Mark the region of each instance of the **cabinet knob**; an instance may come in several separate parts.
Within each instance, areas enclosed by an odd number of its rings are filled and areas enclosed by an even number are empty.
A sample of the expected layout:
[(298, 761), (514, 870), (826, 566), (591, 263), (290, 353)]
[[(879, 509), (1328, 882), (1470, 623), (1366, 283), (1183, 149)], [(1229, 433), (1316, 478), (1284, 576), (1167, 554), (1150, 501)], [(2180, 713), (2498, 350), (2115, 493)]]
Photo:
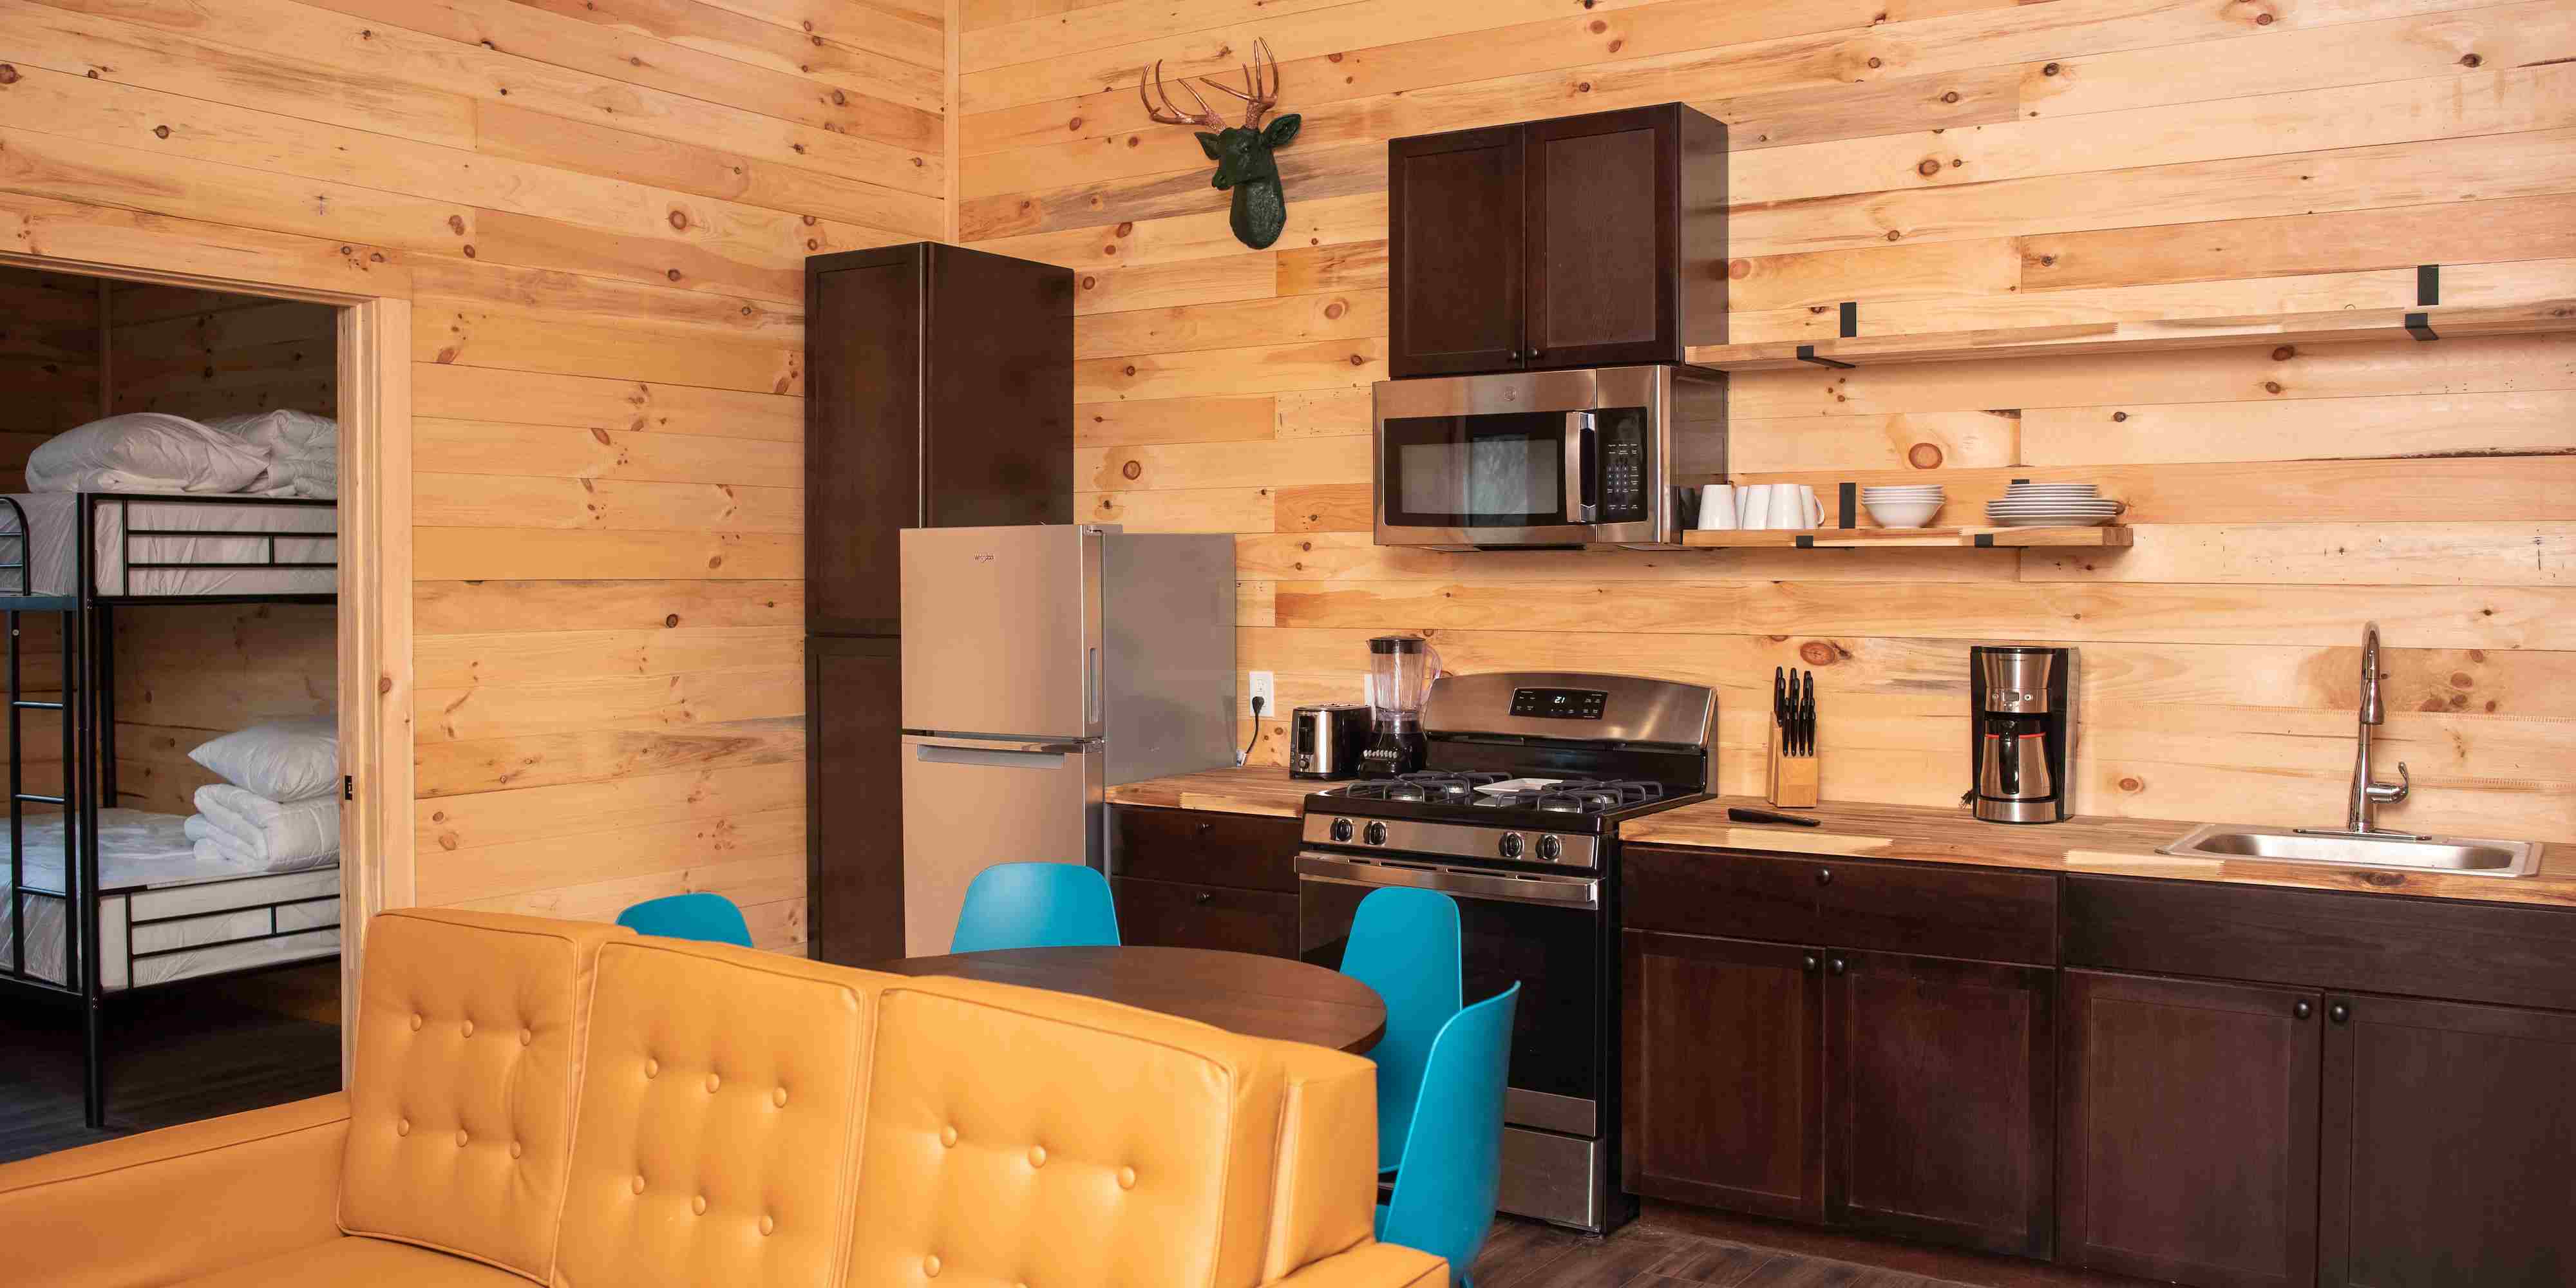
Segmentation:
[(2330, 1005), (2328, 1013), (2331, 1021), (2338, 1024), (2346, 1023), (2349, 1019), (2351, 1014), (2350, 1006), (2342, 1002), (2337, 1002)]
[(1213, 820), (1201, 820), (1196, 823), (1197, 830), (1203, 834), (1212, 831), (1213, 827)]
[(1816, 954), (1807, 954), (1804, 958), (1804, 969), (1809, 972), (1815, 971), (1819, 968), (1820, 960)]
[(1213, 902), (1213, 895), (1209, 892), (1202, 891), (1193, 894), (1193, 903), (1200, 906), (1207, 906)]
[(2295, 1017), (2303, 1020), (2310, 1017), (2313, 1012), (2312, 1004), (2308, 1001), (2303, 999), (2296, 1002), (2293, 1009)]
[(1542, 355), (1542, 350), (1535, 348), (1530, 348), (1524, 356), (1527, 360), (1538, 360)]
[(1816, 883), (1821, 886), (1831, 884), (1833, 880), (1833, 871), (1829, 868), (1819, 868), (1816, 873)]
[(1837, 976), (1845, 973), (1847, 966), (1846, 959), (1835, 957), (1829, 961), (1829, 971)]

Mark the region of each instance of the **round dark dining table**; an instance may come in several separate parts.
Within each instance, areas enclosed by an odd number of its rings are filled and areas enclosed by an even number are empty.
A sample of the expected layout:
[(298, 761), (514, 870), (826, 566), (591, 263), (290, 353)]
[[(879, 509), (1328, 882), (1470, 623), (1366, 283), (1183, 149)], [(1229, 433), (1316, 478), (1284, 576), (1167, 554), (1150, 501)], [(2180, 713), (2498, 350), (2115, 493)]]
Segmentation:
[(1368, 986), (1339, 972), (1291, 960), (1238, 952), (1171, 947), (1121, 946), (1006, 949), (868, 963), (863, 968), (904, 975), (968, 978), (1094, 997), (1203, 1022), (1245, 1035), (1305, 1042), (1359, 1054), (1370, 1050), (1384, 1035), (1386, 1012), (1382, 999)]

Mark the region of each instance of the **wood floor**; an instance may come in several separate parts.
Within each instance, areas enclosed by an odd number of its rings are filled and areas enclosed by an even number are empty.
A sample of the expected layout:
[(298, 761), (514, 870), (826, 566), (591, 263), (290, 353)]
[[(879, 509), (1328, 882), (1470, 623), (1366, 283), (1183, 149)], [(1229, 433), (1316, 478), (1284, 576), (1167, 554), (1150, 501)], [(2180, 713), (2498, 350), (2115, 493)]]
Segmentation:
[(1850, 1236), (1663, 1205), (1649, 1205), (1642, 1217), (1602, 1240), (1511, 1217), (1500, 1218), (1470, 1273), (1476, 1288), (2142, 1288), (2146, 1281), (2067, 1269), (2031, 1261)]
[(327, 1093), (339, 1085), (339, 1027), (335, 1021), (338, 964), (333, 961), (251, 976), (188, 983), (108, 1004), (109, 1129), (89, 1129), (82, 1120), (80, 1033), (77, 1010), (10, 1001), (0, 1012), (0, 1163), (120, 1135)]

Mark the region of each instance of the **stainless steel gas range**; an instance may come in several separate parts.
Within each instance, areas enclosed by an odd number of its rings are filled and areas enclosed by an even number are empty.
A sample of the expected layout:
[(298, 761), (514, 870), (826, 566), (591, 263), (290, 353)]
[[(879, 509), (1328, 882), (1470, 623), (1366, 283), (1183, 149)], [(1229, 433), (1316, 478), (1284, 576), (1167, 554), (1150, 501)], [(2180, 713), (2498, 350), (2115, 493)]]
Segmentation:
[(1425, 772), (1319, 791), (1304, 798), (1298, 872), (1301, 957), (1338, 968), (1358, 903), (1375, 887), (1406, 886), (1440, 890), (1460, 902), (1467, 1002), (1472, 1003), (1521, 982), (1509, 1069), (1500, 1205), (1505, 1211), (1602, 1233), (1631, 1218), (1635, 1204), (1619, 1191), (1618, 830), (1625, 821), (1709, 796), (1716, 698), (1709, 688), (1626, 676), (1560, 672), (1510, 672), (1442, 677), (1434, 683), (1422, 717), (1427, 746)]

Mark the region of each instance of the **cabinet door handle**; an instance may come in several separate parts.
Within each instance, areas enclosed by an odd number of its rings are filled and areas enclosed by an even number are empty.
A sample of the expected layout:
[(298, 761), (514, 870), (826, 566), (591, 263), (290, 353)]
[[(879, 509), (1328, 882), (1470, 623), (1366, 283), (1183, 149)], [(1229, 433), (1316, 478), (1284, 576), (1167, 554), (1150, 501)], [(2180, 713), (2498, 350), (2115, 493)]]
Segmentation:
[(2337, 1002), (2330, 1005), (2328, 1014), (2331, 1021), (2337, 1024), (2347, 1023), (2351, 1015), (2350, 1007), (2342, 1002)]
[(1821, 886), (1831, 884), (1833, 880), (1833, 874), (1831, 868), (1819, 868), (1816, 873), (1816, 883)]
[(1829, 961), (1829, 970), (1836, 975), (1841, 975), (1845, 973), (1847, 964), (1844, 958), (1836, 957)]
[(1805, 955), (1803, 960), (1805, 971), (1814, 972), (1819, 968), (1820, 960), (1818, 956), (1812, 953)]
[(2313, 1012), (2312, 1003), (2303, 999), (2296, 1002), (2293, 1009), (2295, 1018), (2303, 1020), (2310, 1017)]

